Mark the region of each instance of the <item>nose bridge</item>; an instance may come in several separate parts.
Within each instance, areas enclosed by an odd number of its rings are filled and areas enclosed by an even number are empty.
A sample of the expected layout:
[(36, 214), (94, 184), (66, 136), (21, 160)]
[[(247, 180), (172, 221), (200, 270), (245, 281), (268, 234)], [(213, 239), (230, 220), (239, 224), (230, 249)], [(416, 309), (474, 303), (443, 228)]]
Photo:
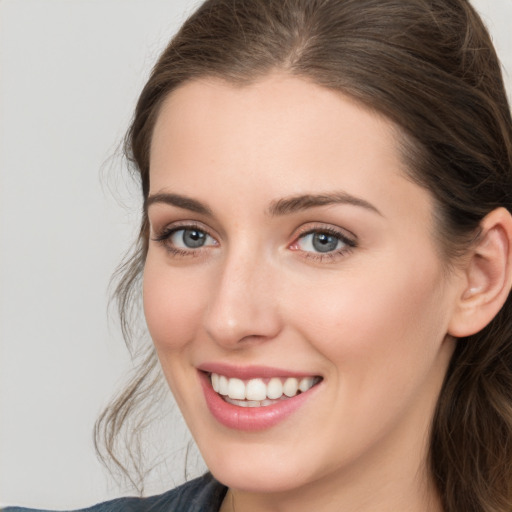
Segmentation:
[(261, 251), (256, 250), (251, 244), (241, 245), (227, 253), (224, 259), (207, 308), (205, 320), (205, 328), (210, 337), (219, 344), (230, 347), (235, 347), (243, 340), (262, 340), (269, 339), (275, 336), (279, 330), (279, 319), (273, 266)]

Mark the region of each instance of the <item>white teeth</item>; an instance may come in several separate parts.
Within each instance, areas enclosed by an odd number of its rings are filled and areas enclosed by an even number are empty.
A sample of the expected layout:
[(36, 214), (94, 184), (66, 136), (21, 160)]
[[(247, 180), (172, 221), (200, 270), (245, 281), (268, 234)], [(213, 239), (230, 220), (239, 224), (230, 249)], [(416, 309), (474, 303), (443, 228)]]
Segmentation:
[(313, 377), (305, 377), (300, 380), (299, 385), (299, 391), (304, 392), (308, 390), (313, 386), (315, 381)]
[(217, 392), (222, 395), (228, 395), (228, 379), (224, 376), (220, 375), (222, 376), (219, 376), (218, 388), (219, 388)]
[(295, 378), (287, 378), (285, 382), (283, 387), (283, 391), (286, 396), (291, 397), (295, 396), (297, 394), (298, 388), (298, 380)]
[[(266, 399), (261, 401), (239, 400), (234, 400), (226, 396), (225, 401), (234, 405), (242, 407), (263, 407), (275, 404), (277, 400), (272, 400)], [(281, 397), (280, 401), (281, 400), (285, 400), (285, 397)]]
[(245, 398), (248, 400), (261, 401), (267, 398), (267, 387), (264, 382), (260, 379), (252, 379), (246, 384)]
[(259, 407), (263, 404), (262, 403), (261, 401), (238, 400), (234, 400), (228, 397), (226, 397), (226, 401), (235, 405), (242, 407)]
[(211, 380), (214, 391), (219, 392), (219, 378), (220, 378), (218, 374), (211, 374)]
[(276, 377), (270, 379), (266, 385), (263, 379), (256, 378), (246, 381), (236, 378), (228, 378), (222, 375), (211, 373), (211, 381), (214, 391), (225, 397), (228, 402), (244, 407), (256, 407), (269, 405), (278, 399), (284, 399), (294, 397), (300, 392), (306, 392), (317, 383), (321, 379), (318, 377), (304, 377), (299, 380), (293, 376), (285, 379)]
[(283, 393), (283, 386), (280, 378), (271, 378), (267, 386), (267, 397), (270, 399), (276, 399), (281, 397)]
[(243, 381), (235, 378), (230, 378), (228, 385), (228, 396), (232, 399), (245, 400), (245, 385)]

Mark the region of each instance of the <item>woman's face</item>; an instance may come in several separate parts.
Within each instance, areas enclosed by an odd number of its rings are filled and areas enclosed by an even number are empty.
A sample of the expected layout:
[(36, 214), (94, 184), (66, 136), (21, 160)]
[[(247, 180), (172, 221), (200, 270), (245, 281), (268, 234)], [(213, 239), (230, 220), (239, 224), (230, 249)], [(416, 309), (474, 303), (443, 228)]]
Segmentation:
[(244, 87), (213, 80), (196, 81), (183, 86), (168, 97), (157, 120), (152, 143), (149, 207), (150, 239), (144, 275), (144, 304), (147, 323), (167, 380), (212, 474), (232, 488), (256, 492), (284, 492), (306, 486), (357, 480), (358, 475), (370, 481), (376, 471), (396, 479), (397, 472), (408, 478), (422, 470), (429, 424), (454, 343), (446, 333), (460, 288), (459, 277), (447, 273), (436, 247), (431, 195), (406, 178), (392, 124), (340, 94), (296, 78), (276, 74)]

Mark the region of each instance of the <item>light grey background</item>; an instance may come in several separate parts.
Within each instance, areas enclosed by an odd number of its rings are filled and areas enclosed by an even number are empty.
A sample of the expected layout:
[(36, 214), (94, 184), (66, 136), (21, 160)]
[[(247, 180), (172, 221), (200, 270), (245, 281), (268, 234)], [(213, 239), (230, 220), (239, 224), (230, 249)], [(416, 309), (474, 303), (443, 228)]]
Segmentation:
[[(197, 2), (190, 0), (0, 0), (0, 503), (53, 508), (76, 508), (112, 497), (131, 493), (128, 488), (114, 484), (96, 460), (92, 443), (92, 425), (102, 405), (123, 380), (122, 376), (131, 366), (115, 322), (107, 323), (107, 285), (111, 274), (135, 234), (138, 217), (138, 193), (123, 172), (123, 162), (114, 154), (128, 123), (137, 96), (159, 51)], [(512, 0), (475, 0), (490, 28), (505, 68), (512, 74)], [(148, 488), (148, 493), (164, 491), (183, 480), (185, 436), (182, 422), (177, 418), (164, 436), (172, 436), (175, 450), (170, 463), (155, 474)], [(506, 77), (510, 92), (512, 88), (511, 76)]]

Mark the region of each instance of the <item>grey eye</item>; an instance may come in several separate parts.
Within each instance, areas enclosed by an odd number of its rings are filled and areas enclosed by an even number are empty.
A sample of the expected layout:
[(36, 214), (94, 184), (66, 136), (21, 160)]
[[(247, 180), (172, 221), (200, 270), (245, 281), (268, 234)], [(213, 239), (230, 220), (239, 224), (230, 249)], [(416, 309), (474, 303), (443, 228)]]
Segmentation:
[(314, 248), (319, 252), (329, 252), (337, 249), (339, 244), (340, 244), (340, 240), (335, 236), (323, 233), (314, 233), (312, 243)]
[(214, 245), (215, 243), (214, 239), (205, 232), (195, 228), (185, 228), (183, 229), (179, 229), (174, 232), (170, 238), (173, 245), (178, 248), (187, 249), (195, 249), (200, 248), (206, 245)]
[(298, 240), (298, 245), (302, 251), (309, 252), (328, 253), (342, 248), (346, 244), (337, 236), (328, 233), (320, 232), (314, 232), (305, 235)]
[(206, 238), (206, 233), (196, 230), (190, 230), (186, 229), (188, 230), (183, 230), (182, 238), (183, 242), (187, 247), (191, 248), (195, 248), (203, 246), (205, 242)]

